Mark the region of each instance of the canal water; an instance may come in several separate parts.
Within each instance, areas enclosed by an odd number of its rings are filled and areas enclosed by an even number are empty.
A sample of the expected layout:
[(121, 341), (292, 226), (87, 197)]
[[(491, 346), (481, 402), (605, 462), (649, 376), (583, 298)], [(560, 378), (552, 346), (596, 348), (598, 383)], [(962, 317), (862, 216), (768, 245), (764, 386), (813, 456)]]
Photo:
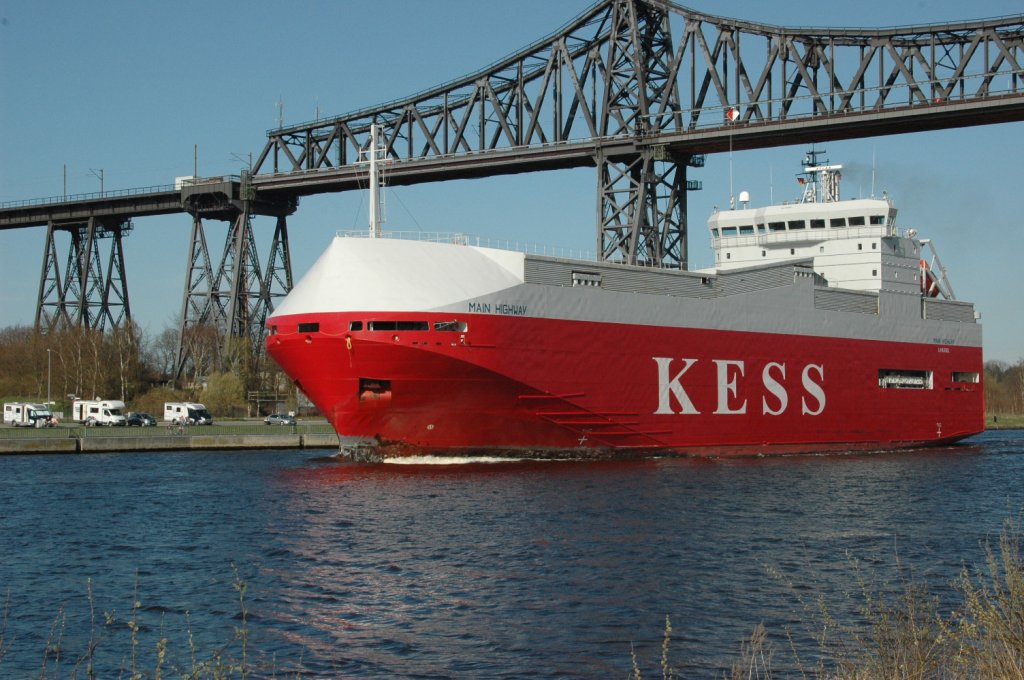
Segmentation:
[(0, 457), (0, 677), (85, 677), (88, 663), (99, 678), (139, 672), (151, 677), (233, 665), (256, 677), (574, 678), (626, 677), (633, 652), (646, 676), (658, 677), (666, 616), (672, 622), (670, 661), (687, 677), (720, 677), (739, 656), (740, 643), (763, 622), (779, 673), (794, 666), (790, 637), (807, 665), (817, 657), (815, 613), (804, 605), (821, 598), (833, 614), (854, 621), (858, 577), (881, 583), (909, 575), (943, 598), (955, 597), (950, 585), (963, 566), (982, 565), (985, 540), (996, 540), (1003, 523), (1024, 509), (1024, 431), (996, 431), (951, 448), (895, 454), (593, 463), (535, 462), (419, 466), (342, 464), (309, 450), (16, 456)]

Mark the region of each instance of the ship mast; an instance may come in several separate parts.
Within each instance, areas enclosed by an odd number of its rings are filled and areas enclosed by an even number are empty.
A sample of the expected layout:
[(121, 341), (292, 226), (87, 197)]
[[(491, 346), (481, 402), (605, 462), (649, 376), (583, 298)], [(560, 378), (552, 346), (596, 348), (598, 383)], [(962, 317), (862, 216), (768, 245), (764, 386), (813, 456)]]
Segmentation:
[(378, 143), (378, 139), (382, 129), (377, 124), (372, 124), (370, 128), (370, 137), (368, 153), (370, 194), (369, 199), (369, 237), (376, 238), (382, 236), (382, 230), (381, 226), (384, 221), (380, 193), (380, 170), (379, 163), (385, 159), (386, 145)]
[(823, 165), (819, 165), (818, 156), (825, 153), (824, 150), (817, 150), (812, 147), (804, 159), (804, 171), (798, 179), (803, 188), (803, 194), (799, 202), (803, 203), (836, 202), (840, 200), (839, 181), (840, 183), (842, 165), (829, 165), (826, 159)]

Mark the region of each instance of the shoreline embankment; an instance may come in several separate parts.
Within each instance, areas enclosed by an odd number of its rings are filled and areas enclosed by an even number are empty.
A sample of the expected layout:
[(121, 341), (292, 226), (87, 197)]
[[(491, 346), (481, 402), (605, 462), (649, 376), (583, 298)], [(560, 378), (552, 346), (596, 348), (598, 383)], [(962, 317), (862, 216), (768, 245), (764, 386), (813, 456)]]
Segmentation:
[[(340, 449), (342, 440), (323, 420), (286, 428), (249, 423), (231, 423), (221, 426), (190, 426), (179, 432), (163, 425), (153, 428), (89, 428), (78, 426), (62, 426), (40, 429), (0, 428), (0, 455), (64, 453), (86, 453), (282, 449)], [(988, 416), (985, 427), (990, 430), (1024, 429), (1024, 419), (1020, 416)]]
[(181, 432), (174, 432), (170, 427), (140, 428), (141, 429), (61, 427), (26, 431), (0, 430), (0, 455), (64, 453), (100, 453), (123, 452), (233, 450), (260, 449), (338, 449), (341, 439), (328, 427), (298, 427), (282, 431), (277, 428), (264, 430), (262, 426), (190, 427)]

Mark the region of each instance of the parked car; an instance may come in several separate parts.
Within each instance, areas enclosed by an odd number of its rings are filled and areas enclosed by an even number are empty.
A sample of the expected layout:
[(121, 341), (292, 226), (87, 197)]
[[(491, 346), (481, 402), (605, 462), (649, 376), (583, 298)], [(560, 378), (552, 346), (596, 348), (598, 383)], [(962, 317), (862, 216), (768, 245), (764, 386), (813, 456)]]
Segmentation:
[(270, 425), (289, 425), (294, 426), (296, 423), (295, 417), (284, 414), (279, 414), (275, 413), (267, 416), (264, 420), (265, 424)]
[(137, 412), (129, 415), (127, 419), (127, 426), (140, 426), (144, 427), (149, 426), (156, 426), (157, 423), (155, 417), (147, 413), (141, 412)]

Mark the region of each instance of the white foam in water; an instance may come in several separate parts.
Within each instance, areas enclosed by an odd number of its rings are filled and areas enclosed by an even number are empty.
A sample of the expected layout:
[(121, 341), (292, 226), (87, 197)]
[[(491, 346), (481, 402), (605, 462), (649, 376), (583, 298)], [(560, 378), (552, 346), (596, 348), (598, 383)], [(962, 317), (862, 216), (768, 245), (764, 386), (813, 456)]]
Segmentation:
[(524, 459), (516, 458), (496, 457), (456, 456), (407, 456), (409, 457), (389, 458), (384, 459), (383, 463), (403, 465), (460, 465), (480, 463), (501, 463), (518, 462)]

